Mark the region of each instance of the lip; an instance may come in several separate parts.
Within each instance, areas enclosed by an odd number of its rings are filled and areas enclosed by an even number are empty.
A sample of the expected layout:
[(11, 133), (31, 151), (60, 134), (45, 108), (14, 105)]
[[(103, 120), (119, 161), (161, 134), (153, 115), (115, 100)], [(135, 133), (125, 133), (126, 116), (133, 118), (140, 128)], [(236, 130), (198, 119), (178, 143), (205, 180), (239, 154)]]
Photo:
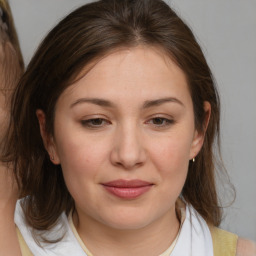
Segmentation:
[(139, 197), (150, 190), (152, 188), (153, 184), (146, 181), (136, 179), (134, 180), (125, 180), (119, 179), (121, 180), (116, 180), (105, 183), (102, 184), (105, 189), (111, 194), (123, 199), (135, 199)]

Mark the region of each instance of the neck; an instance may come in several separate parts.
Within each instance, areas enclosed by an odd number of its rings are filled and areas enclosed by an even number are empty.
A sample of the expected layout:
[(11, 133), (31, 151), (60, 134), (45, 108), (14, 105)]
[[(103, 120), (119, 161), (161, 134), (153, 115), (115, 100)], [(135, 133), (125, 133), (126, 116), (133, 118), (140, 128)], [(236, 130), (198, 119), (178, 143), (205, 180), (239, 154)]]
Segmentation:
[(133, 256), (142, 255), (158, 255), (164, 252), (172, 243), (175, 239), (178, 233), (180, 224), (175, 212), (175, 208), (173, 208), (160, 218), (154, 222), (145, 227), (134, 230), (121, 230), (112, 228), (101, 223), (87, 216), (79, 214), (76, 211), (73, 216), (73, 221), (79, 235), (84, 243), (91, 253), (95, 256), (103, 255), (108, 256), (125, 255), (135, 255)]

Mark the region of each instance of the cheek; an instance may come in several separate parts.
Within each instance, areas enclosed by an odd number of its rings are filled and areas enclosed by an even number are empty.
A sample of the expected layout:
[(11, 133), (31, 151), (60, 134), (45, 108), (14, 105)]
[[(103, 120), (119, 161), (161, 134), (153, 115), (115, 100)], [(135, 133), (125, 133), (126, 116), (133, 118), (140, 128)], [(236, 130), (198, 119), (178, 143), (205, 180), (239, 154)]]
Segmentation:
[(178, 196), (181, 191), (183, 186), (186, 179), (188, 169), (190, 149), (190, 143), (188, 142), (190, 140), (184, 133), (183, 136), (178, 136), (176, 133), (176, 136), (165, 137), (165, 139), (159, 140), (158, 138), (157, 143), (154, 143), (155, 147), (151, 146), (150, 157), (151, 155), (151, 160), (154, 165), (158, 171), (159, 176), (160, 180), (166, 185), (162, 189), (167, 189), (171, 194), (175, 194)]
[(165, 166), (168, 170), (168, 165), (170, 168), (173, 167), (179, 169), (179, 167), (182, 169), (186, 166), (188, 165), (190, 153), (191, 145), (191, 137), (184, 134), (182, 135), (184, 136), (168, 136), (166, 137), (161, 140), (158, 139), (154, 144), (155, 145), (150, 147), (151, 149), (151, 154), (156, 164), (164, 167)]
[(77, 133), (75, 129), (64, 129), (60, 131), (56, 137), (56, 151), (60, 161), (64, 176), (68, 178), (65, 180), (75, 180), (82, 181), (88, 179), (88, 177), (96, 177), (101, 167), (104, 163), (107, 157), (108, 153), (108, 143), (104, 139), (100, 140), (95, 136), (85, 136), (82, 131), (77, 131)]
[(97, 146), (97, 148), (93, 145), (87, 142), (89, 141), (84, 142), (80, 139), (81, 140), (77, 140), (71, 139), (73, 140), (67, 140), (63, 142), (58, 145), (57, 150), (60, 161), (63, 171), (75, 173), (80, 174), (93, 172), (101, 163), (104, 157), (104, 146)]
[(102, 163), (105, 156), (105, 151), (103, 147), (99, 147), (98, 146), (96, 150), (95, 144), (91, 143), (87, 140), (82, 139), (73, 135), (71, 139), (60, 140), (58, 144), (57, 150), (60, 161), (65, 182), (68, 189), (70, 193), (76, 202), (82, 202), (85, 198), (85, 194), (88, 201), (92, 196), (93, 186), (97, 182)]

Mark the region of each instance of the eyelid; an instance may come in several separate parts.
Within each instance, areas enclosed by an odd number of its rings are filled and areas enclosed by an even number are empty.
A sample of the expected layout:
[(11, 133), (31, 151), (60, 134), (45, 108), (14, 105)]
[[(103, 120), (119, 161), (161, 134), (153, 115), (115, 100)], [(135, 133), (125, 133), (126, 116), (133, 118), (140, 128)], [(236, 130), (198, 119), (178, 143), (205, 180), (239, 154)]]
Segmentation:
[[(170, 116), (167, 117), (166, 115), (162, 114), (156, 114), (158, 115), (153, 115), (147, 119), (146, 124), (149, 124), (155, 127), (156, 128), (166, 128), (174, 124), (175, 122), (174, 118)], [(155, 119), (162, 119), (164, 123), (162, 124), (155, 124), (151, 122)]]
[[(80, 123), (81, 123), (83, 127), (94, 129), (99, 129), (105, 127), (107, 125), (111, 124), (111, 120), (110, 122), (107, 118), (101, 116), (97, 116), (93, 115), (95, 116), (90, 116), (85, 118), (85, 117), (81, 119)], [(92, 124), (93, 120), (94, 121), (96, 120), (101, 120), (103, 124), (95, 125), (97, 124)]]
[(153, 114), (147, 117), (147, 121), (148, 120), (156, 118), (160, 118), (170, 120), (174, 120), (174, 117), (168, 114), (156, 113), (158, 114)]
[(81, 116), (80, 119), (85, 121), (87, 120), (100, 119), (109, 120), (111, 119), (107, 116), (103, 114), (95, 113), (96, 114), (92, 114)]

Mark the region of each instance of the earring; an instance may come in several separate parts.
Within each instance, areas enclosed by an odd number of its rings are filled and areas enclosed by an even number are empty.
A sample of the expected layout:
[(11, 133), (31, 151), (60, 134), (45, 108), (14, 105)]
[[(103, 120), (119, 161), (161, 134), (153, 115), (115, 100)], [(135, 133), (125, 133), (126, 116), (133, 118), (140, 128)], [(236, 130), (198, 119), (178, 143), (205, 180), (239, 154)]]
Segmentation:
[(51, 160), (54, 160), (54, 156), (51, 156)]
[(193, 158), (192, 160), (193, 164), (195, 162), (195, 158)]

